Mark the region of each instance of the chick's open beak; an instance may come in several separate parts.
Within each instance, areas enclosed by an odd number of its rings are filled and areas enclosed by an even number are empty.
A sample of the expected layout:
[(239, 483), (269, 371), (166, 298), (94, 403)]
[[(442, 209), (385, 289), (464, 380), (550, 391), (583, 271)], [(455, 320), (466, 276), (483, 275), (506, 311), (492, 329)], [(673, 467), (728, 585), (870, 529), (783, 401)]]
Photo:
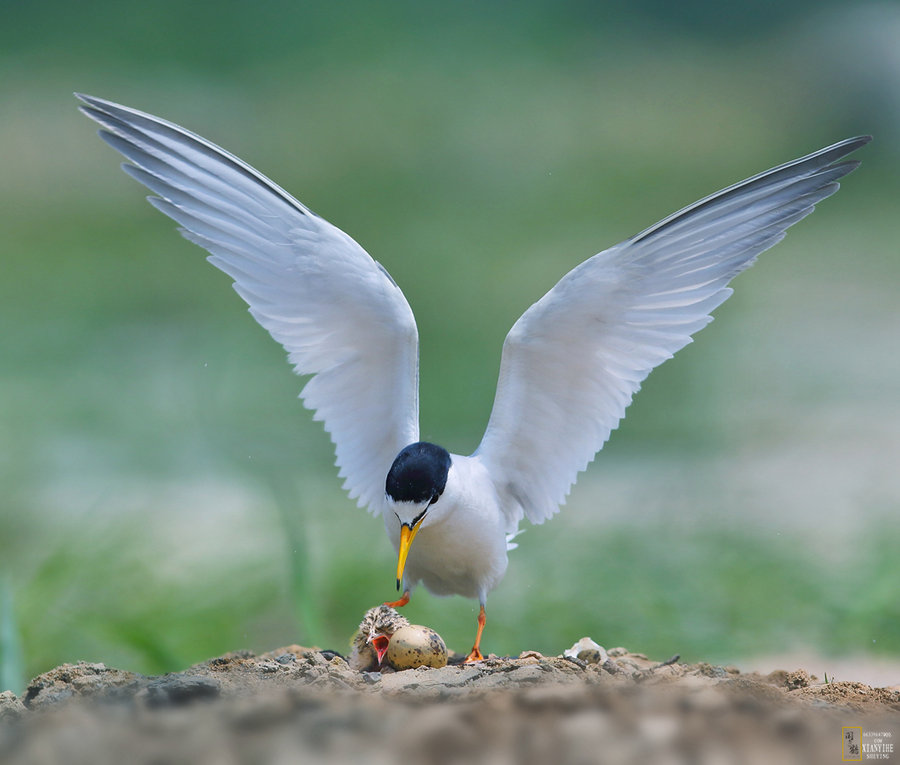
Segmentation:
[(398, 592), (399, 591), (406, 562), (410, 547), (421, 525), (424, 518), (420, 518), (411, 528), (408, 524), (402, 524), (401, 529), (398, 562), (396, 584)]
[(378, 664), (379, 668), (382, 665), (384, 657), (388, 648), (390, 637), (379, 631), (371, 634), (370, 635), (366, 642), (371, 645), (376, 652)]

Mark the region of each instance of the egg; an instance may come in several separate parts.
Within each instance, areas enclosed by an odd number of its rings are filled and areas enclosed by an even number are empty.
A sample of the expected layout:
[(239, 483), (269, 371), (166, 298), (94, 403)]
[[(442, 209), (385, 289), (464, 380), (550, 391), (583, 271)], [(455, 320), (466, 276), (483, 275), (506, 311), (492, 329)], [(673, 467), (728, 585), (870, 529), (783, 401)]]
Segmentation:
[(406, 625), (397, 630), (391, 637), (387, 650), (387, 662), (395, 669), (400, 670), (424, 667), (440, 668), (446, 666), (448, 661), (448, 651), (442, 638), (433, 629), (420, 625)]
[(563, 657), (576, 658), (589, 664), (604, 664), (609, 658), (606, 650), (589, 637), (583, 637), (570, 648), (564, 651)]

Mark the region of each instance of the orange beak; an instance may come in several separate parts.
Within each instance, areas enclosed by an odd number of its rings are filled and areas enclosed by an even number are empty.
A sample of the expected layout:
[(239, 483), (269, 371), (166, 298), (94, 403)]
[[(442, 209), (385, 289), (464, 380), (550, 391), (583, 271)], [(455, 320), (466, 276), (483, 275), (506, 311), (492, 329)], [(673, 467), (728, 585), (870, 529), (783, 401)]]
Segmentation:
[(398, 592), (399, 591), (406, 562), (410, 547), (425, 517), (423, 517), (411, 527), (406, 524), (402, 524), (401, 529), (398, 562), (396, 584)]

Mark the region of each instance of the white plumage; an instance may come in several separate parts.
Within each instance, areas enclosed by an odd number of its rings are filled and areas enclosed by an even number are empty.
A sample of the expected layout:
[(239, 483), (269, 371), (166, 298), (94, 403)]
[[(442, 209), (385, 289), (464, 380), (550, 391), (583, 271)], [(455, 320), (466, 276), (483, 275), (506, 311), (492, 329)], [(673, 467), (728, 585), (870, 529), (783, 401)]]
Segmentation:
[(867, 136), (848, 139), (724, 189), (578, 265), (520, 317), (505, 340), (494, 406), (484, 437), (472, 456), (449, 455), (442, 448), (418, 444), (418, 336), (411, 308), (391, 276), (354, 241), (242, 161), (200, 137), (164, 120), (100, 99), (80, 95), (83, 112), (102, 125), (101, 137), (131, 161), (123, 168), (157, 195), (149, 201), (180, 224), (183, 235), (210, 251), (209, 261), (228, 274), (256, 320), (285, 348), (297, 374), (312, 376), (300, 395), (332, 437), (345, 489), (360, 505), (383, 517), (388, 535), (399, 553), (398, 578), (408, 590), (419, 582), (438, 594), (460, 594), (480, 600), (479, 632), (470, 658), (478, 659), (486, 596), (506, 572), (508, 543), (523, 518), (539, 524), (557, 512), (576, 479), (603, 446), (649, 372), (691, 341), (691, 336), (711, 320), (710, 313), (732, 293), (727, 284), (839, 186), (837, 181), (859, 164), (841, 159), (870, 140)]

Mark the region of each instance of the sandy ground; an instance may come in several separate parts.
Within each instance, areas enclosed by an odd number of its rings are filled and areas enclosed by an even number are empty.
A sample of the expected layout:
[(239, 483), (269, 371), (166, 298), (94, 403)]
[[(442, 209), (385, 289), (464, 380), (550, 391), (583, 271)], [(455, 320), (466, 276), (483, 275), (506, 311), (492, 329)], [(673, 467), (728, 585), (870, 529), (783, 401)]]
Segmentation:
[(743, 672), (755, 672), (761, 674), (767, 674), (783, 667), (804, 667), (823, 680), (826, 673), (828, 678), (835, 681), (852, 680), (877, 688), (887, 687), (900, 690), (900, 660), (866, 655), (824, 656), (813, 651), (793, 651), (774, 655), (753, 657), (736, 663)]
[(0, 763), (147, 763), (287, 763), (291, 762), (438, 763), (819, 763), (842, 762), (844, 726), (854, 726), (863, 762), (879, 747), (878, 760), (900, 762), (900, 689), (877, 688), (847, 679), (825, 683), (801, 669), (742, 674), (737, 668), (654, 660), (619, 648), (585, 660), (526, 653), (514, 658), (491, 657), (483, 663), (401, 671), (358, 672), (335, 652), (290, 646), (259, 655), (238, 651), (172, 674), (152, 678), (89, 663), (61, 666), (32, 680), (22, 698), (0, 693)]

